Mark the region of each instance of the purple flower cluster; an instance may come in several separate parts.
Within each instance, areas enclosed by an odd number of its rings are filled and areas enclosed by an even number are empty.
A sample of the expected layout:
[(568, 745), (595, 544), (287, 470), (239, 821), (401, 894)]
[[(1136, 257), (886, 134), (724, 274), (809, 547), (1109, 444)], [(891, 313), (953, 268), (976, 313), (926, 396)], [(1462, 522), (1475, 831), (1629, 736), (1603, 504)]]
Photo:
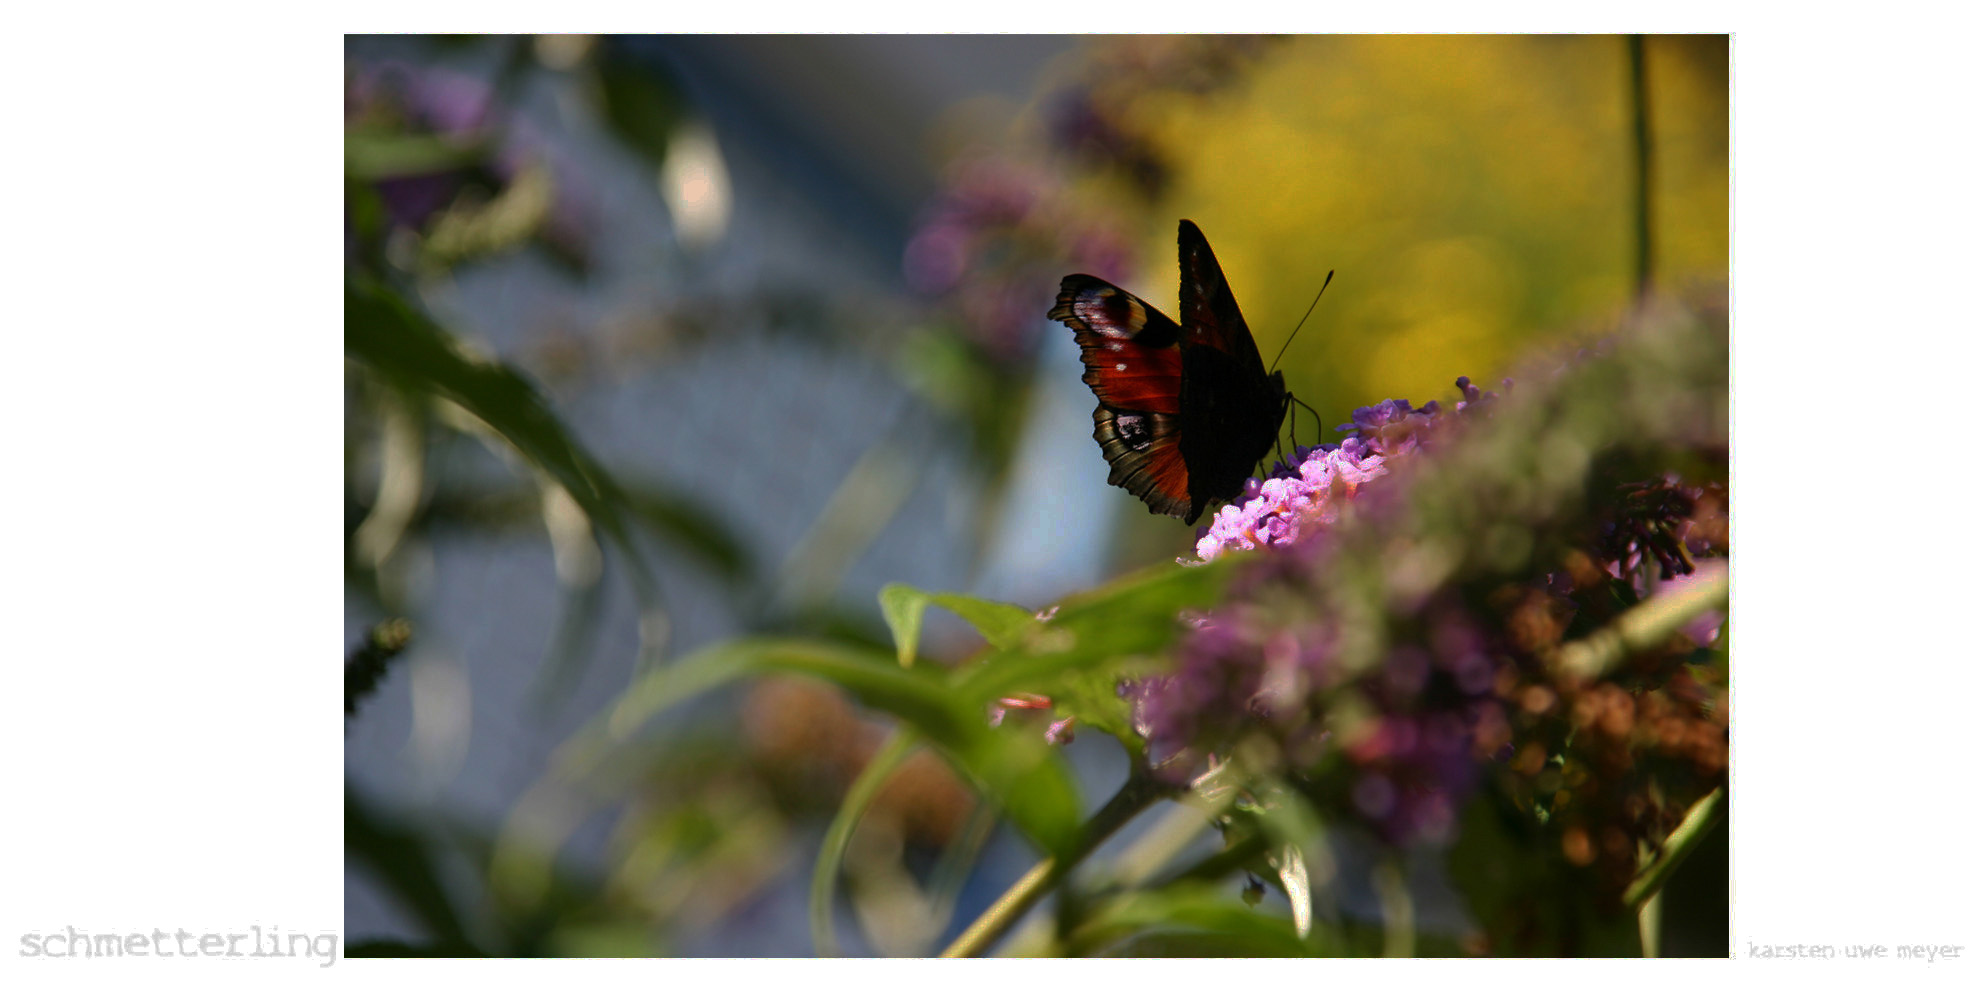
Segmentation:
[[(1264, 740), (1290, 770), (1312, 769), (1329, 757), (1342, 762), (1345, 774), (1334, 776), (1335, 800), (1391, 844), (1440, 843), (1450, 839), (1459, 806), (1478, 786), (1484, 762), (1508, 756), (1510, 730), (1495, 689), (1504, 665), (1488, 631), (1476, 628), (1465, 612), (1440, 603), (1426, 611), (1425, 636), (1394, 645), (1379, 664), (1363, 671), (1346, 666), (1337, 634), (1345, 626), (1328, 614), (1290, 626), (1275, 625), (1253, 605), (1234, 604), (1218, 609), (1180, 642), (1173, 673), (1126, 684), (1120, 691), (1131, 702), (1133, 726), (1148, 742), (1150, 764), (1161, 777), (1182, 783), (1249, 737)], [(1333, 718), (1323, 700), (1355, 697), (1361, 716), (1347, 721)]]
[(1177, 783), (1190, 779), (1225, 744), (1250, 729), (1266, 729), (1284, 748), (1315, 752), (1322, 742), (1306, 703), (1326, 679), (1329, 644), (1326, 629), (1274, 629), (1246, 607), (1236, 605), (1194, 622), (1195, 631), (1182, 642), (1175, 673), (1123, 684), (1119, 691), (1130, 703), (1134, 729), (1149, 742), (1151, 762), (1161, 775)]
[[(1197, 622), (1179, 646), (1173, 672), (1124, 686), (1134, 725), (1150, 746), (1149, 758), (1160, 774), (1179, 779), (1250, 735), (1268, 739), (1291, 769), (1313, 768), (1328, 755), (1346, 764), (1346, 774), (1334, 776), (1337, 801), (1391, 844), (1438, 843), (1450, 838), (1460, 804), (1478, 785), (1484, 761), (1507, 756), (1511, 732), (1495, 690), (1512, 652), (1454, 596), (1430, 596), (1408, 607), (1409, 621), (1375, 664), (1346, 665), (1339, 634), (1354, 626), (1335, 612), (1340, 604), (1297, 591), (1297, 622), (1273, 621), (1257, 595), (1246, 595)], [(1444, 433), (1496, 397), (1458, 379), (1463, 399), (1450, 410), (1393, 399), (1354, 411), (1342, 442), (1297, 450), (1289, 463), (1278, 463), (1263, 481), (1250, 480), (1241, 504), (1223, 507), (1197, 543), (1199, 558), (1210, 560), (1232, 550), (1308, 546), (1329, 553), (1318, 538), (1330, 533), (1346, 503), (1397, 467), (1397, 460), (1441, 445)], [(1334, 721), (1322, 701), (1356, 697), (1358, 718)]]
[(1222, 506), (1196, 543), (1199, 558), (1209, 561), (1228, 551), (1288, 545), (1334, 524), (1343, 502), (1355, 496), (1360, 486), (1387, 473), (1384, 456), (1359, 437), (1337, 444), (1297, 449), (1294, 469), (1279, 464), (1265, 481), (1248, 480), (1243, 504)]
[(1241, 504), (1222, 507), (1200, 536), (1195, 549), (1201, 560), (1209, 561), (1228, 551), (1293, 545), (1334, 525), (1345, 502), (1356, 497), (1362, 486), (1388, 473), (1387, 461), (1417, 452), (1456, 414), (1473, 413), (1496, 395), (1482, 392), (1463, 376), (1456, 383), (1464, 397), (1449, 414), (1435, 400), (1416, 408), (1406, 400), (1392, 399), (1353, 411), (1351, 421), (1337, 427), (1352, 434), (1342, 442), (1312, 448), (1297, 446), (1291, 464), (1278, 462), (1262, 481), (1248, 479)]
[(1630, 328), (1595, 353), (1525, 372), (1523, 395), (1499, 397), (1459, 379), (1460, 401), (1446, 407), (1392, 400), (1354, 411), (1341, 443), (1299, 450), (1217, 515), (1197, 546), (1202, 560), (1246, 548), (1222, 600), (1176, 642), (1168, 669), (1121, 687), (1153, 773), (1180, 782), (1219, 762), (1284, 784), (1330, 822), (1360, 827), (1389, 846), (1446, 845), (1460, 836), (1465, 807), (1486, 797), (1528, 824), (1519, 842), (1530, 854), (1580, 870), (1601, 903), (1614, 906), (1641, 868), (1638, 852), (1665, 839), (1699, 799), (1727, 785), (1729, 714), (1722, 610), (1668, 619), (1678, 630), (1593, 667), (1562, 665), (1569, 644), (1598, 645), (1648, 599), (1669, 584), (1724, 581), (1727, 552), (1726, 322), (1713, 316)]
[(1687, 526), (1695, 512), (1700, 488), (1682, 486), (1677, 478), (1672, 476), (1621, 487), (1620, 499), (1612, 517), (1603, 524), (1600, 547), (1605, 558), (1616, 563), (1616, 570), (1629, 573), (1648, 561), (1657, 566), (1661, 581), (1692, 573), (1695, 569), (1685, 544)]

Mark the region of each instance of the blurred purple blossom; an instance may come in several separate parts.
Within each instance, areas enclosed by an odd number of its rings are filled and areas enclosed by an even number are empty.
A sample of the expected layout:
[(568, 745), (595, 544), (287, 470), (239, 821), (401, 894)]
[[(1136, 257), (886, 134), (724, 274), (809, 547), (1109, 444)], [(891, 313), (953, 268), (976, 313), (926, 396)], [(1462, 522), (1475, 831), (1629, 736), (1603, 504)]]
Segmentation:
[(1684, 540), (1701, 488), (1681, 486), (1678, 477), (1671, 476), (1621, 487), (1621, 497), (1611, 517), (1604, 522), (1599, 546), (1604, 557), (1615, 563), (1615, 574), (1625, 576), (1649, 561), (1657, 567), (1662, 581), (1695, 571)]
[(1123, 282), (1137, 262), (1133, 237), (1151, 201), (1167, 186), (1170, 168), (1136, 123), (1141, 101), (1208, 92), (1228, 83), (1267, 46), (1266, 39), (1239, 36), (1132, 36), (1089, 41), (1076, 81), (1044, 96), (1044, 140), (1022, 155), (971, 150), (955, 163), (904, 248), (903, 271), (912, 290), (939, 299), (957, 318), (959, 330), (997, 366), (1019, 367), (1030, 358), (1049, 325), (1039, 317), (1062, 275), (1081, 271), (1112, 282)]
[(1122, 280), (1130, 266), (1131, 252), (1127, 239), (1090, 206), (1071, 199), (1050, 172), (1001, 160), (975, 159), (960, 164), (911, 237), (904, 252), (904, 275), (913, 291), (950, 300), (962, 322), (965, 333), (1000, 364), (1017, 364), (1031, 354), (1046, 326), (1040, 315), (1042, 287), (1052, 287), (1070, 268), (1080, 268), (1107, 280)]
[(541, 236), (561, 250), (582, 261), (598, 214), (578, 181), (580, 171), (553, 141), (501, 104), (497, 90), (481, 78), (441, 69), (391, 60), (351, 66), (346, 79), (345, 118), (347, 129), (436, 135), (469, 152), (487, 140), (494, 143), (473, 167), (450, 166), (378, 178), (372, 181), (394, 226), (417, 229), (450, 204), (473, 179), (479, 167), (497, 182), (507, 184), (533, 165), (541, 165), (551, 173), (554, 201)]

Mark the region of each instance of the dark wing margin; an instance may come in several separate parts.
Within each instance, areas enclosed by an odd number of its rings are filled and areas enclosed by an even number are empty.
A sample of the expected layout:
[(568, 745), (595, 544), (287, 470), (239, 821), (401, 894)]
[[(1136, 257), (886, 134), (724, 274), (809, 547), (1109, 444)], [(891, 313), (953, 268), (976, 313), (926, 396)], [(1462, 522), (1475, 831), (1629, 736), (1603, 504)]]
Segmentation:
[(1240, 359), (1245, 367), (1264, 369), (1259, 352), (1243, 318), (1231, 289), (1204, 235), (1193, 221), (1181, 219), (1179, 226), (1179, 255), (1181, 275), (1180, 302), (1180, 320), (1186, 345), (1204, 344)]

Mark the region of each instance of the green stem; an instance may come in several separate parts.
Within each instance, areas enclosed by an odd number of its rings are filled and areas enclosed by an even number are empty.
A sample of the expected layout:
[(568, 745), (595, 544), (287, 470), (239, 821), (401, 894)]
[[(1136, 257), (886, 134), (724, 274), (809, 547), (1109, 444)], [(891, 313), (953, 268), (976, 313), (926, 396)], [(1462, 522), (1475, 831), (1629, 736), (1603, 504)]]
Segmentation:
[(1638, 909), (1659, 892), (1681, 863), (1700, 843), (1712, 827), (1719, 822), (1726, 809), (1726, 790), (1719, 787), (1697, 802), (1684, 817), (1682, 821), (1664, 843), (1654, 862), (1634, 880), (1625, 892), (1623, 901), (1628, 908)]
[(1373, 869), (1373, 885), (1379, 900), (1383, 931), (1382, 954), (1388, 958), (1406, 958), (1414, 956), (1415, 930), (1413, 902), (1400, 859), (1395, 855), (1384, 857)]
[(1635, 258), (1635, 289), (1642, 302), (1651, 293), (1653, 282), (1653, 233), (1651, 211), (1653, 164), (1651, 154), (1650, 119), (1644, 35), (1630, 35), (1627, 39), (1630, 76), (1631, 115), (1634, 129), (1633, 139), (1636, 179), (1634, 212)]
[(1660, 893), (1655, 892), (1640, 909), (1638, 919), (1643, 958), (1656, 958), (1660, 956), (1661, 907), (1662, 901)]
[(1632, 654), (1658, 645), (1690, 621), (1708, 611), (1726, 608), (1728, 601), (1729, 581), (1726, 569), (1714, 575), (1653, 597), (1625, 612), (1605, 628), (1561, 649), (1555, 664), (1563, 671), (1581, 679), (1597, 679)]
[(835, 884), (844, 854), (862, 815), (893, 773), (913, 751), (919, 741), (916, 734), (899, 728), (876, 753), (850, 787), (828, 829), (815, 865), (809, 897), (809, 919), (816, 953), (823, 957), (838, 956), (839, 950), (833, 931), (832, 909)]
[(1170, 790), (1146, 775), (1134, 772), (1123, 786), (1083, 827), (1074, 845), (1061, 857), (1050, 856), (1036, 865), (1017, 881), (941, 953), (943, 958), (981, 956), (1065, 877), (1071, 869), (1113, 833)]

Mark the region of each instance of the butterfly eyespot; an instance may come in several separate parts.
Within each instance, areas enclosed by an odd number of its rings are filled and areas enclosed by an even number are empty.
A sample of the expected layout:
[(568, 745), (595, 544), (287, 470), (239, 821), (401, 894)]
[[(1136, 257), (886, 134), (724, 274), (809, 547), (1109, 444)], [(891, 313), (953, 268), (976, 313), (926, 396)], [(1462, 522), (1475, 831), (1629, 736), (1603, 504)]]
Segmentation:
[(1150, 426), (1142, 414), (1118, 413), (1114, 420), (1117, 433), (1132, 450), (1139, 450), (1149, 445), (1153, 438)]

